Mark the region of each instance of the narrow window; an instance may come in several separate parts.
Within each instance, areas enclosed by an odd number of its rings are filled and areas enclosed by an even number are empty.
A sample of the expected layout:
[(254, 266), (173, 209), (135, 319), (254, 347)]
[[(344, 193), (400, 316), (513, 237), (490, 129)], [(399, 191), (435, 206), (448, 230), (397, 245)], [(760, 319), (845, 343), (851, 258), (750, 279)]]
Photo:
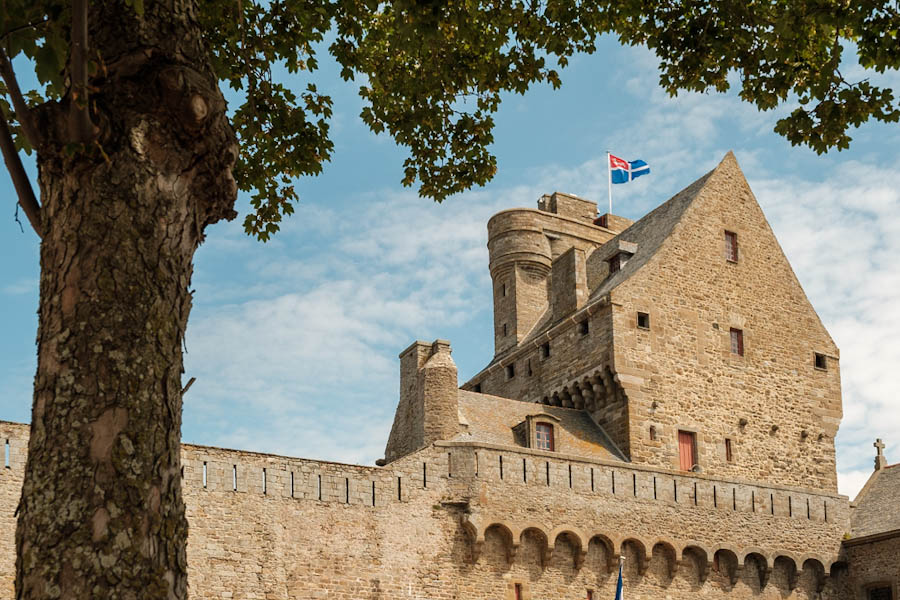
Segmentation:
[(292, 470), (290, 473), (290, 497), (293, 498), (294, 496), (294, 487), (295, 489), (294, 474)]
[(814, 356), (814, 364), (816, 369), (825, 370), (827, 369), (827, 360), (825, 354), (815, 353)]
[(554, 450), (554, 445), (553, 426), (546, 423), (538, 423), (536, 426), (535, 438), (536, 436), (536, 448), (541, 450), (552, 451)]
[(658, 499), (657, 498), (657, 479), (655, 475), (653, 478), (653, 490), (654, 500)]
[(182, 465), (180, 469), (181, 480), (182, 479), (184, 479), (184, 466)]
[(692, 432), (678, 430), (678, 438), (680, 467), (681, 471), (691, 471), (697, 463), (696, 454), (696, 434)]
[(655, 426), (650, 426), (649, 431), (649, 438), (652, 442), (657, 440), (657, 431)]
[(506, 323), (504, 323), (502, 327), (503, 336), (507, 336), (508, 334), (508, 327)]
[(514, 362), (513, 364), (507, 365), (506, 368), (506, 376), (507, 380), (512, 379), (515, 375), (515, 367)]
[(514, 583), (514, 588), (515, 600), (523, 600), (522, 593), (522, 584), (520, 583)]
[(678, 493), (677, 480), (673, 480), (673, 494), (674, 500), (677, 504), (678, 498)]
[(595, 491), (594, 476), (594, 470), (592, 467), (590, 470), (591, 487), (591, 491), (594, 492)]
[(264, 495), (267, 493), (267, 473), (266, 468), (262, 468), (262, 491)]
[(475, 452), (474, 455), (474, 459), (475, 477), (479, 477), (479, 457), (477, 452)]
[(232, 473), (233, 477), (233, 491), (237, 491), (237, 469), (236, 465), (233, 465), (233, 469)]
[(637, 494), (637, 489), (636, 478), (636, 474), (633, 473), (633, 494), (636, 498)]
[(508, 296), (507, 295), (507, 287), (505, 283), (504, 282), (501, 286), (501, 295), (504, 297)]
[(728, 261), (733, 262), (738, 262), (738, 246), (737, 235), (735, 232), (725, 231), (725, 256)]
[(744, 350), (743, 333), (741, 329), (731, 328), (730, 331), (730, 337), (731, 353), (743, 356), (744, 354)]
[(612, 471), (611, 474), (612, 494), (615, 495), (616, 491), (615, 472), (616, 471)]
[(504, 476), (503, 462), (503, 458), (501, 454), (499, 457), (499, 471), (500, 479), (502, 480)]
[(423, 462), (423, 488), (427, 488), (427, 463)]
[(205, 461), (203, 462), (202, 473), (202, 480), (203, 488), (207, 488), (208, 483), (207, 482), (207, 462)]
[(545, 462), (546, 483), (547, 486), (550, 486), (550, 475), (549, 462)]
[(811, 510), (809, 498), (808, 497), (806, 501), (807, 513), (807, 518), (810, 519), (811, 519)]
[(372, 506), (376, 506), (376, 486), (375, 481), (372, 481)]
[(588, 588), (586, 595), (586, 600), (593, 600), (594, 598), (593, 590), (589, 589)]
[(479, 384), (475, 384), (473, 390), (476, 393), (480, 393), (482, 392), (482, 388), (481, 383), (477, 383)]
[(5, 468), (10, 468), (10, 444), (9, 439), (5, 439), (4, 460), (4, 464)]
[(718, 508), (717, 507), (717, 488), (714, 484), (713, 489), (713, 493), (714, 507)]
[(650, 329), (650, 314), (642, 312), (637, 312), (637, 327), (643, 329)]
[(732, 440), (729, 438), (725, 438), (725, 453), (727, 462), (733, 462)]
[(345, 503), (349, 503), (349, 478), (345, 478)]
[(755, 491), (751, 489), (751, 512), (755, 512)]
[(528, 377), (532, 377), (533, 373), (531, 361), (529, 358), (527, 361), (527, 370), (526, 372)]
[(792, 504), (792, 497), (788, 495), (788, 499), (789, 517), (792, 517), (793, 515)]
[(698, 504), (698, 486), (697, 482), (694, 482), (694, 491), (693, 498), (695, 506)]
[(732, 488), (733, 494), (733, 510), (737, 511), (736, 506), (736, 488)]
[(317, 499), (321, 501), (322, 499), (322, 477), (320, 473), (317, 477)]
[(609, 268), (609, 274), (611, 275), (617, 272), (621, 269), (621, 254), (617, 253), (612, 257), (608, 260)]
[(580, 335), (585, 336), (589, 333), (589, 321), (586, 319), (580, 322), (579, 323), (579, 331)]
[(448, 477), (452, 477), (452, 453), (448, 453), (447, 456), (448, 473)]
[(398, 501), (402, 501), (402, 479), (399, 475), (397, 478), (397, 497)]
[(522, 464), (523, 482), (527, 482), (527, 467), (526, 460), (524, 457), (522, 460)]
[(570, 464), (568, 467), (569, 485), (571, 489), (573, 486), (572, 467)]
[(549, 342), (546, 342), (540, 346), (540, 352), (541, 358), (545, 359), (550, 357), (550, 346)]
[(823, 501), (823, 505), (824, 521), (828, 523), (828, 508), (827, 501)]
[(774, 494), (770, 494), (770, 511), (771, 515), (775, 515)]

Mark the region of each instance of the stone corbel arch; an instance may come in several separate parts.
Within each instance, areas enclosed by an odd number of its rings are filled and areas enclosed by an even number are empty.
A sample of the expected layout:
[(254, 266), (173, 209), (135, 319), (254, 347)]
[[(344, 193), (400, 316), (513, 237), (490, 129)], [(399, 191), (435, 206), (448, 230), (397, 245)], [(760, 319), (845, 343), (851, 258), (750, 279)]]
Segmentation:
[(773, 563), (768, 554), (758, 548), (747, 548), (742, 554), (739, 559), (739, 566), (742, 570), (746, 568), (746, 559), (751, 556), (754, 557), (758, 570), (758, 575), (760, 590), (761, 591), (766, 587), (771, 575), (773, 567)]
[(487, 529), (481, 527), (478, 518), (474, 515), (469, 514), (467, 515), (463, 514), (461, 520), (461, 525), (468, 535), (471, 542), (471, 563), (476, 563), (482, 552), (484, 544), (484, 533)]
[(617, 550), (620, 546), (620, 542), (618, 538), (601, 533), (594, 533), (588, 541), (588, 547), (591, 541), (597, 539), (604, 548), (606, 559), (606, 567), (607, 571), (613, 571), (617, 564), (618, 556)]
[[(712, 554), (714, 566), (717, 565), (720, 573), (723, 568), (722, 562), (727, 561), (731, 566), (733, 563), (733, 569), (729, 566), (724, 570), (732, 588), (736, 584), (740, 576), (742, 569), (742, 565), (739, 560), (739, 554), (732, 547), (725, 545), (719, 545), (712, 548)], [(721, 558), (717, 561), (717, 557)]]
[(680, 563), (684, 564), (688, 561), (687, 556), (692, 555), (696, 559), (698, 567), (698, 581), (701, 585), (706, 581), (712, 560), (712, 555), (706, 547), (696, 542), (690, 541), (682, 548)]
[(588, 547), (588, 539), (580, 529), (565, 525), (555, 527), (548, 536), (548, 551), (547, 560), (549, 560), (555, 547), (557, 538), (561, 535), (567, 535), (576, 542), (577, 546), (575, 553), (574, 566), (575, 570), (579, 570), (583, 564), (585, 559)]
[(805, 569), (808, 563), (814, 571), (816, 576), (816, 593), (821, 593), (826, 581), (825, 561), (819, 556), (814, 554), (803, 554), (800, 558), (801, 569)]
[(624, 553), (625, 544), (632, 544), (636, 546), (638, 550), (638, 571), (639, 575), (643, 576), (648, 568), (651, 556), (649, 553), (650, 550), (644, 541), (636, 537), (630, 536), (620, 541), (618, 555), (623, 555)]
[(668, 563), (668, 576), (670, 580), (674, 578), (681, 563), (679, 557), (682, 553), (672, 540), (665, 538), (656, 538), (650, 546), (650, 551), (651, 559), (657, 546), (663, 547), (671, 557), (671, 559)]
[(787, 577), (788, 591), (793, 592), (796, 588), (799, 578), (798, 562), (796, 556), (787, 552), (780, 552), (773, 558), (773, 570), (779, 562), (787, 564)]
[(520, 544), (525, 534), (530, 531), (537, 531), (543, 539), (544, 543), (541, 549), (541, 554), (540, 558), (541, 562), (541, 568), (544, 569), (549, 563), (551, 550), (549, 545), (551, 544), (549, 535), (543, 527), (535, 523), (526, 523), (517, 530), (516, 538)]

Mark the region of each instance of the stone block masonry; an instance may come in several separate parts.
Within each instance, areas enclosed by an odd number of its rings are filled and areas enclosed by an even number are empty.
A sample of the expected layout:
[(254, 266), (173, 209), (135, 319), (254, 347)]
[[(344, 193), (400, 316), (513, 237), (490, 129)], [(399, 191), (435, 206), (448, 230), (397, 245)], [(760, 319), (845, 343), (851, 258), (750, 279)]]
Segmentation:
[[(380, 468), (341, 464), (192, 445), (183, 445), (184, 493), (190, 527), (188, 550), (191, 597), (200, 598), (426, 598), (430, 599), (515, 598), (515, 584), (532, 598), (581, 598), (591, 589), (597, 598), (614, 596), (616, 554), (627, 556), (626, 578), (631, 597), (687, 598), (700, 591), (709, 598), (813, 598), (819, 589), (825, 598), (844, 598), (836, 591), (848, 585), (837, 550), (849, 518), (846, 498), (825, 493), (675, 474), (611, 461), (595, 461), (538, 451), (439, 441)], [(26, 425), (0, 422), (0, 440), (10, 440), (10, 467), (0, 474), (0, 599), (13, 599), (15, 509), (21, 484), (28, 433)], [(499, 464), (502, 455), (508, 466), (501, 478)]]

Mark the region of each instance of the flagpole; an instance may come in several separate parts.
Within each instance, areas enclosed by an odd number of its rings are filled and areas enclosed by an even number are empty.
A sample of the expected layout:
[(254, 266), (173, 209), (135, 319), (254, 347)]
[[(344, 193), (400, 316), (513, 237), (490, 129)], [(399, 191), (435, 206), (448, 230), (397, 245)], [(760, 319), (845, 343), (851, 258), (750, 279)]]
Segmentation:
[(609, 214), (612, 214), (612, 193), (611, 170), (611, 161), (610, 156), (611, 152), (607, 151), (607, 158), (608, 182), (608, 188), (609, 210)]

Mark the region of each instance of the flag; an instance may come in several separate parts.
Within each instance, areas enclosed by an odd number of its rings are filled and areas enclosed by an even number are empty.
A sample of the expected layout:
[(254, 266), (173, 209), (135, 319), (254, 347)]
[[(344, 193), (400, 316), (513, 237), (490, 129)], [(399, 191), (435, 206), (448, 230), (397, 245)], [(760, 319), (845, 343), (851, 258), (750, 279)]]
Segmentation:
[(626, 183), (640, 176), (650, 172), (649, 166), (644, 160), (626, 161), (609, 153), (609, 164), (611, 183), (616, 184)]
[(620, 558), (619, 565), (619, 571), (617, 584), (615, 600), (624, 600), (623, 586), (622, 571), (622, 561)]

